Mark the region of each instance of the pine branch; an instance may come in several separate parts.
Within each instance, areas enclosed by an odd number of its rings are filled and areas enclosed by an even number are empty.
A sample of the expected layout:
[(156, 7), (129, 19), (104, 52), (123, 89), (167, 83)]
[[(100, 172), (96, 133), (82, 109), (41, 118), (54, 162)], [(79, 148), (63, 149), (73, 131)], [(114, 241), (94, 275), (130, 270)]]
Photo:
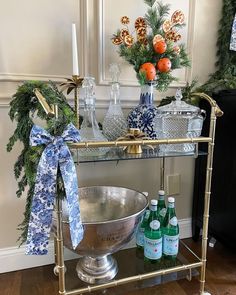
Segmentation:
[(178, 80), (177, 78), (173, 76), (169, 73), (159, 73), (158, 75), (158, 79), (156, 89), (162, 92), (167, 90), (169, 85), (173, 82)]
[(236, 64), (236, 52), (229, 49), (232, 26), (235, 15), (236, 9), (236, 1), (234, 0), (224, 0), (223, 2), (222, 15), (219, 25), (217, 44), (218, 48), (217, 54), (218, 58), (216, 65), (218, 66), (220, 70), (224, 69), (228, 64)]
[(153, 7), (154, 3), (155, 5), (156, 0), (144, 0), (144, 3), (148, 5), (149, 7)]
[(157, 2), (157, 8), (150, 8), (145, 15), (145, 17), (146, 21), (152, 30), (152, 34), (154, 35), (159, 34), (162, 32), (162, 25), (166, 16), (168, 16), (170, 8), (169, 4), (164, 4), (161, 2)]
[(205, 84), (201, 86), (200, 90), (205, 92), (210, 95), (226, 89), (236, 89), (236, 51), (230, 50), (230, 42), (233, 22), (236, 10), (236, 0), (223, 0), (222, 15), (219, 24), (218, 36), (217, 41), (217, 60), (216, 64), (217, 68), (217, 71), (211, 75), (209, 79)]
[(145, 19), (148, 25), (152, 30), (152, 34), (155, 35), (159, 33), (160, 29), (159, 18), (158, 13), (156, 9), (151, 9), (153, 8), (149, 9), (148, 9), (147, 13), (145, 15)]
[(157, 7), (159, 15), (160, 18), (162, 19), (167, 16), (169, 15), (170, 8), (170, 4), (164, 4), (161, 2), (157, 2)]
[[(21, 178), (18, 182), (18, 189), (16, 193), (17, 197), (21, 197), (27, 185), (29, 186), (27, 196), (23, 222), (17, 228), (23, 231), (19, 239), (22, 243), (26, 240), (32, 200), (34, 191), (34, 186), (38, 163), (43, 151), (43, 147), (29, 147), (29, 138), (30, 132), (34, 123), (32, 117), (37, 111), (37, 117), (45, 121), (49, 132), (56, 131), (55, 135), (61, 135), (66, 125), (67, 125), (71, 122), (75, 122), (75, 114), (71, 106), (67, 103), (66, 99), (53, 82), (49, 86), (47, 83), (36, 81), (29, 81), (18, 87), (17, 92), (13, 95), (13, 99), (10, 104), (11, 107), (9, 113), (11, 120), (16, 120), (16, 128), (13, 135), (11, 136), (7, 145), (7, 151), (11, 151), (16, 142), (19, 141), (23, 144), (23, 148), (14, 166), (14, 173), (17, 180), (21, 177)], [(34, 92), (34, 88), (38, 88), (49, 104), (53, 104), (57, 103), (59, 107), (59, 117), (55, 124), (55, 120), (47, 116), (41, 105), (35, 97)], [(61, 183), (59, 194), (61, 198), (65, 196), (63, 182)]]

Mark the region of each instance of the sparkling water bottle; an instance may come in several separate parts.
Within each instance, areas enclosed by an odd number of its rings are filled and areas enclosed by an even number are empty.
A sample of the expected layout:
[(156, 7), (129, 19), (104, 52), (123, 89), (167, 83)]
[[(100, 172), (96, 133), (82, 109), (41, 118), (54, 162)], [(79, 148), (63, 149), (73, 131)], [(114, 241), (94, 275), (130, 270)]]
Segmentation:
[(158, 209), (156, 210), (158, 210), (160, 225), (162, 229), (163, 225), (163, 224), (167, 209), (166, 210), (165, 199), (165, 191), (163, 190), (159, 190), (158, 193), (159, 198), (158, 201)]
[(179, 246), (179, 227), (178, 222), (175, 211), (175, 200), (173, 197), (169, 197), (168, 200), (168, 206), (166, 214), (163, 225), (163, 254), (165, 257), (173, 259), (177, 257)]
[(143, 251), (144, 245), (144, 234), (145, 230), (148, 225), (148, 221), (150, 214), (150, 210), (148, 209), (147, 208), (144, 214), (143, 218), (138, 228), (136, 235), (136, 244), (137, 248), (142, 249)]
[(162, 256), (162, 235), (160, 227), (160, 223), (158, 219), (158, 215), (157, 208), (158, 201), (156, 200), (151, 200), (150, 213), (149, 219), (148, 220), (148, 224), (145, 230), (144, 237), (144, 256), (146, 261), (153, 262), (151, 263), (156, 262), (160, 260)]

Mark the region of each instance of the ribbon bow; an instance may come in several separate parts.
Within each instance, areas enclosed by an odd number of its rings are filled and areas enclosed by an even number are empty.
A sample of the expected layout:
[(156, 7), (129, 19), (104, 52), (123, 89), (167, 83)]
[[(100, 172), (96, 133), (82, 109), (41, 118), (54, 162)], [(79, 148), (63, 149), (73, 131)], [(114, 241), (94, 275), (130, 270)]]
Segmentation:
[(83, 228), (80, 216), (80, 211), (78, 197), (78, 186), (76, 170), (70, 151), (66, 143), (67, 141), (74, 142), (80, 141), (80, 136), (78, 131), (73, 124), (69, 124), (64, 131), (62, 135), (54, 137), (41, 127), (34, 125), (31, 131), (30, 138), (30, 146), (46, 145), (39, 162), (36, 177), (35, 185), (28, 231), (27, 240), (26, 254), (31, 254), (40, 255), (47, 254), (48, 250), (48, 244), (52, 221), (52, 215), (54, 204), (56, 189), (56, 181), (58, 166), (59, 166), (63, 180), (67, 199), (71, 239), (73, 248), (75, 249), (83, 237)]
[(236, 51), (236, 15), (235, 13), (235, 17), (233, 21), (232, 28), (231, 36), (230, 45), (230, 50)]

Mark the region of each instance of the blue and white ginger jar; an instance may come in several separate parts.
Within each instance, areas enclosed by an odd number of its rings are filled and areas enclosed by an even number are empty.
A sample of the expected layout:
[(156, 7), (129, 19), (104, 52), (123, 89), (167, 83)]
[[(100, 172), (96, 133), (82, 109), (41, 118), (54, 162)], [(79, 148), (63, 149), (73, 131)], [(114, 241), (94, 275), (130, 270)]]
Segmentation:
[(154, 119), (157, 113), (157, 108), (153, 103), (153, 101), (154, 83), (151, 82), (149, 83), (141, 86), (141, 91), (139, 105), (130, 111), (130, 112), (127, 119), (129, 128), (138, 128), (142, 131), (149, 137), (152, 139), (156, 139), (157, 135), (154, 126)]

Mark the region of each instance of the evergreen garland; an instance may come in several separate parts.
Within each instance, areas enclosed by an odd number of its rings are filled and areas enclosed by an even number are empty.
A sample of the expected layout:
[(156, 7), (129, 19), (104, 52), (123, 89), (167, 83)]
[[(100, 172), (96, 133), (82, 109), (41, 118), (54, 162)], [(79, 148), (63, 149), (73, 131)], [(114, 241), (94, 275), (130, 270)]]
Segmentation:
[(200, 90), (210, 95), (218, 92), (225, 89), (236, 89), (236, 51), (230, 50), (230, 43), (232, 28), (232, 26), (236, 11), (236, 0), (223, 0), (222, 15), (219, 24), (218, 36), (217, 41), (217, 63), (216, 61), (217, 71), (211, 75), (209, 80), (203, 85), (202, 85)]
[[(122, 42), (122, 30), (117, 31), (112, 40), (114, 44), (119, 46), (118, 50), (118, 54), (125, 59), (128, 63), (132, 65), (136, 73), (137, 78), (140, 84), (142, 85), (148, 82), (140, 68), (144, 63), (149, 63), (156, 65), (159, 60), (166, 57), (170, 59), (171, 63), (171, 71), (167, 72), (159, 72), (158, 70), (156, 88), (160, 91), (166, 91), (171, 82), (179, 80), (172, 75), (172, 70), (190, 66), (190, 62), (184, 45), (179, 45), (179, 53), (177, 54), (174, 49), (175, 43), (169, 40), (165, 40), (167, 47), (166, 51), (162, 54), (158, 54), (153, 47), (153, 38), (157, 35), (165, 36), (162, 26), (169, 15), (170, 8), (169, 4), (164, 4), (161, 2), (154, 0), (143, 0), (149, 7), (144, 17), (144, 19), (149, 29), (146, 38), (146, 45), (143, 41), (144, 39), (139, 39), (137, 36), (137, 41), (133, 42), (131, 46), (127, 46), (126, 41)], [(181, 28), (183, 25), (176, 24), (174, 28)], [(127, 30), (128, 32), (128, 28), (126, 25)]]
[(236, 1), (234, 0), (223, 0), (222, 16), (219, 25), (217, 44), (218, 49), (217, 51), (217, 55), (218, 59), (216, 63), (216, 64), (219, 68), (219, 70), (223, 70), (228, 67), (229, 64), (236, 75), (236, 52), (231, 50), (229, 50), (230, 46), (230, 42), (232, 29), (232, 26), (236, 11)]
[[(9, 115), (12, 121), (16, 121), (17, 125), (16, 128), (7, 145), (7, 151), (10, 152), (17, 141), (19, 141), (23, 144), (23, 148), (14, 166), (14, 173), (15, 177), (18, 182), (18, 189), (16, 193), (17, 197), (21, 197), (27, 185), (29, 188), (27, 194), (24, 216), (24, 220), (17, 228), (22, 231), (19, 239), (21, 243), (26, 241), (28, 229), (28, 224), (30, 216), (32, 199), (34, 191), (34, 186), (38, 163), (44, 148), (41, 146), (31, 147), (29, 144), (29, 140), (30, 132), (34, 123), (33, 121), (36, 116), (40, 119), (46, 122), (46, 128), (50, 134), (61, 135), (65, 127), (71, 122), (75, 123), (75, 114), (73, 110), (67, 102), (65, 96), (61, 93), (53, 82), (50, 82), (49, 85), (43, 82), (35, 81), (29, 81), (18, 87), (17, 92), (13, 95), (13, 99), (10, 104), (10, 108)], [(48, 104), (58, 104), (59, 116), (57, 120), (46, 115), (46, 114), (34, 93), (34, 88), (38, 88), (41, 93), (45, 97)], [(59, 172), (57, 184), (57, 197), (64, 197), (64, 188)]]

